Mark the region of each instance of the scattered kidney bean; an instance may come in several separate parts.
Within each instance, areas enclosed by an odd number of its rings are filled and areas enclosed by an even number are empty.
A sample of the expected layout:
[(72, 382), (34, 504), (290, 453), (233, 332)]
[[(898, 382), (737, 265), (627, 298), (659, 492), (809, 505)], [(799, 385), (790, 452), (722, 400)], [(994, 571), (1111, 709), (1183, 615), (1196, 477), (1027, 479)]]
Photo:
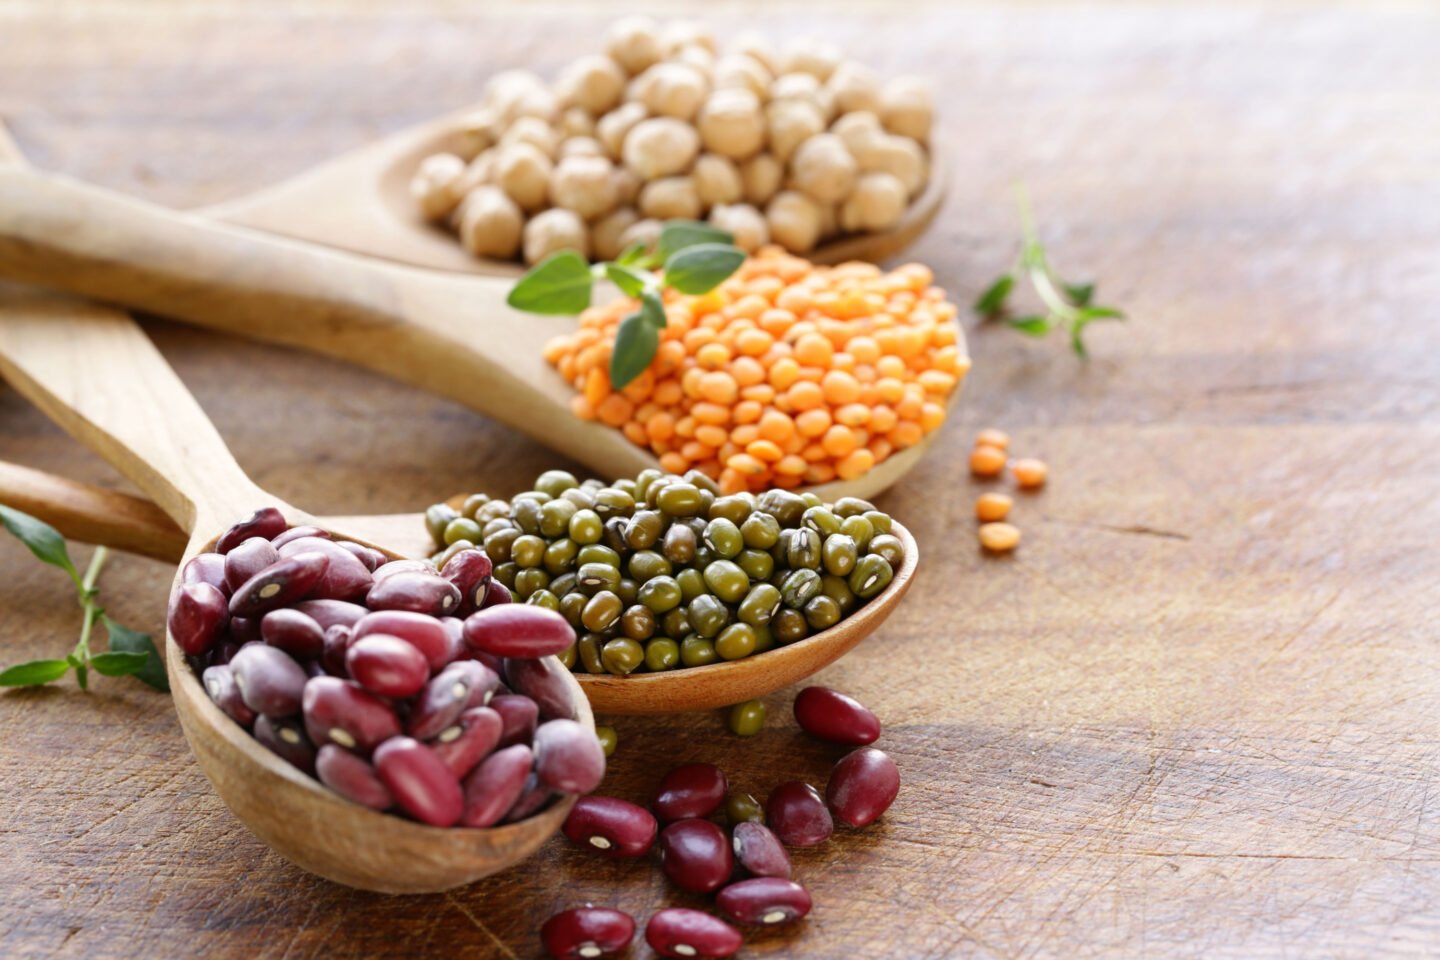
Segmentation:
[(557, 612), (530, 604), (511, 604), (484, 609), (473, 614), (464, 621), (464, 639), (472, 649), (503, 657), (532, 658), (556, 655), (570, 647), (575, 641), (575, 633), (567, 620)]
[(397, 805), (417, 819), (430, 825), (444, 827), (453, 825), (459, 821), (464, 809), (464, 799), (459, 781), (429, 747), (409, 737), (397, 736), (385, 741), (375, 750), (374, 761), (376, 771), (381, 781), (390, 791)]
[(291, 656), (280, 649), (263, 644), (251, 644), (238, 651), (229, 665), (236, 685), (246, 705), (256, 712), (275, 718), (289, 717), (301, 712), (303, 694), (308, 678), (305, 672)]
[(746, 821), (735, 825), (732, 832), (732, 846), (737, 862), (753, 876), (789, 879), (791, 872), (791, 864), (788, 854), (775, 834), (764, 824)]
[(302, 705), (306, 729), (314, 743), (333, 742), (344, 748), (368, 754), (382, 743), (400, 734), (400, 723), (395, 711), (388, 701), (347, 681), (328, 676), (309, 679), (305, 686)]
[(796, 720), (805, 731), (815, 737), (837, 743), (858, 746), (874, 742), (880, 736), (881, 726), (875, 715), (853, 698), (828, 687), (806, 687), (795, 699), (793, 709)]
[(463, 550), (451, 557), (440, 571), (441, 576), (455, 585), (461, 594), (462, 602), (470, 611), (479, 608), (485, 598), (492, 571), (491, 559), (484, 553), (478, 550)]
[(571, 719), (575, 714), (575, 705), (571, 699), (571, 692), (566, 682), (566, 669), (553, 658), (534, 659), (506, 659), (505, 664), (505, 676), (512, 689), (529, 697), (536, 702), (542, 715), (551, 718)]
[(766, 806), (767, 822), (770, 828), (783, 843), (790, 846), (809, 846), (821, 844), (833, 834), (833, 821), (829, 811), (815, 788), (801, 781), (788, 781), (775, 788), (770, 795)]
[(492, 698), (488, 706), (499, 714), (502, 720), (502, 732), (498, 746), (506, 747), (519, 743), (529, 743), (537, 726), (539, 712), (539, 708), (530, 697), (519, 694), (502, 694)]
[(255, 719), (253, 734), (256, 740), (293, 766), (310, 775), (315, 775), (315, 748), (299, 723), (293, 719), (279, 719), (261, 715)]
[(369, 568), (350, 551), (328, 538), (307, 537), (290, 540), (277, 551), (282, 558), (306, 552), (319, 552), (327, 556), (329, 563), (326, 572), (312, 592), (314, 598), (354, 601), (364, 597), (372, 584), (373, 578)]
[(683, 765), (672, 770), (663, 778), (653, 808), (660, 819), (667, 822), (690, 818), (704, 818), (710, 816), (725, 800), (728, 780), (719, 768), (709, 764), (695, 763)]
[(587, 793), (599, 786), (604, 776), (606, 761), (602, 747), (592, 730), (573, 720), (555, 719), (542, 724), (536, 730), (533, 740), (536, 773), (540, 782), (554, 790), (566, 793)]
[(215, 587), (223, 592), (227, 590), (225, 579), (225, 557), (217, 553), (203, 553), (197, 555), (185, 564), (182, 570), (181, 582), (185, 584), (203, 582)]
[(455, 723), (466, 709), (476, 706), (485, 706), (500, 683), (498, 675), (484, 665), (474, 661), (458, 661), (447, 667), (425, 684), (416, 697), (407, 724), (407, 732), (418, 739), (430, 740)]
[(181, 650), (189, 656), (198, 656), (212, 649), (224, 629), (229, 618), (225, 595), (216, 587), (207, 582), (184, 583), (173, 595), (167, 619), (167, 628)]
[(517, 744), (499, 750), (483, 760), (464, 780), (464, 810), (461, 821), (462, 826), (475, 828), (488, 827), (498, 822), (514, 805), (524, 791), (534, 758), (530, 747), (524, 744)]
[(346, 665), (351, 677), (363, 687), (380, 695), (395, 698), (405, 698), (417, 693), (430, 678), (430, 669), (426, 658), (416, 647), (397, 637), (384, 634), (371, 634), (357, 639), (352, 636), (346, 655)]
[(487, 707), (482, 706), (469, 709), (462, 713), (457, 723), (443, 730), (429, 745), (435, 753), (457, 778), (463, 778), (488, 754), (494, 749), (500, 737), (502, 722), (498, 713)]
[(734, 868), (733, 854), (727, 837), (719, 827), (707, 820), (685, 819), (669, 824), (660, 832), (660, 849), (663, 869), (672, 882), (683, 889), (691, 892), (706, 893), (716, 890), (729, 880)]
[(319, 552), (306, 552), (282, 559), (256, 574), (237, 589), (230, 599), (229, 609), (232, 616), (254, 617), (306, 597), (319, 582), (329, 564), (328, 558)]
[(226, 590), (232, 593), (256, 574), (277, 562), (281, 557), (269, 540), (261, 537), (253, 537), (237, 545), (224, 556), (224, 585)]
[(260, 634), (265, 643), (278, 648), (298, 659), (313, 659), (323, 655), (325, 633), (318, 622), (312, 617), (294, 608), (281, 608), (265, 614), (260, 620)]
[(387, 810), (395, 804), (393, 797), (370, 763), (335, 744), (331, 743), (321, 746), (316, 756), (315, 765), (317, 778), (332, 790), (355, 803), (377, 810)]
[(631, 858), (645, 855), (653, 845), (658, 829), (657, 821), (651, 813), (638, 805), (617, 798), (591, 795), (579, 798), (565, 822), (563, 831), (569, 840), (612, 858)]
[(407, 610), (437, 617), (452, 613), (457, 609), (460, 601), (460, 594), (455, 585), (441, 578), (433, 570), (427, 573), (411, 572), (396, 573), (374, 583), (365, 596), (365, 602), (372, 610)]
[(734, 883), (721, 890), (716, 899), (717, 906), (733, 921), (745, 924), (776, 925), (791, 922), (807, 915), (812, 907), (812, 898), (805, 888), (789, 880), (770, 877), (761, 877)]
[(826, 800), (830, 809), (839, 820), (852, 826), (863, 827), (878, 819), (893, 802), (898, 794), (900, 786), (899, 771), (892, 759), (882, 751), (869, 747), (856, 750), (846, 756), (833, 768), (826, 792)]
[(618, 910), (588, 906), (557, 913), (547, 920), (541, 930), (542, 945), (554, 960), (591, 960), (616, 954), (625, 949), (633, 939), (636, 925), (633, 918)]
[(721, 920), (701, 911), (684, 908), (667, 908), (659, 911), (652, 916), (647, 924), (645, 935), (649, 946), (664, 957), (685, 960), (729, 957), (738, 951), (744, 942), (740, 931)]
[(424, 657), (433, 671), (439, 671), (454, 659), (450, 655), (450, 645), (443, 625), (434, 618), (423, 614), (399, 610), (385, 610), (365, 614), (354, 625), (353, 639), (358, 640), (370, 634), (384, 634), (397, 637), (415, 647)]
[(236, 546), (253, 537), (271, 539), (283, 534), (286, 530), (286, 522), (280, 511), (273, 507), (266, 507), (258, 510), (250, 517), (235, 524), (219, 537), (215, 546), (215, 551), (220, 554), (226, 554)]
[(251, 729), (257, 714), (243, 702), (228, 665), (216, 665), (207, 668), (202, 675), (202, 682), (211, 700), (228, 716), (247, 730)]
[(512, 603), (512, 594), (507, 587), (497, 581), (492, 579), (487, 585), (484, 599), (480, 605), (482, 609), (498, 605)]

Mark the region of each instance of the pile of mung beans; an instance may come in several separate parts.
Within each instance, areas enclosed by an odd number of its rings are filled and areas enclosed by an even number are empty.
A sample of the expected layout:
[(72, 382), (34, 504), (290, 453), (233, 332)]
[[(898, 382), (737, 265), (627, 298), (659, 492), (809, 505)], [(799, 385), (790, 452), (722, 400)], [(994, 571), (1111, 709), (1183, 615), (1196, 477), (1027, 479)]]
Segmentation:
[(509, 592), (491, 581), (491, 560), (478, 550), (454, 550), (441, 568), (422, 560), (390, 560), (378, 551), (310, 526), (290, 527), (278, 509), (267, 508), (228, 529), (210, 550), (188, 561), (171, 599), (167, 626), (217, 707), (271, 751), (347, 799), (372, 809), (394, 811), (433, 826), (487, 827), (530, 817), (564, 794), (586, 794), (601, 783), (606, 755), (595, 732), (577, 721), (571, 683), (552, 655), (574, 647), (574, 633), (563, 617), (537, 606), (509, 605)]
[(608, 485), (558, 470), (542, 473), (531, 490), (504, 501), (474, 494), (457, 510), (442, 502), (426, 510), (426, 523), (439, 551), (431, 560), (443, 568), (457, 556), (480, 550), (493, 562), (493, 581), (525, 603), (556, 611), (576, 630), (577, 640), (558, 657), (575, 672), (621, 675), (663, 671), (742, 659), (833, 626), (888, 587), (904, 556), (903, 542), (891, 533), (892, 519), (858, 497), (827, 504), (814, 494), (775, 490), (721, 495), (717, 483), (695, 470), (678, 477), (652, 469)]

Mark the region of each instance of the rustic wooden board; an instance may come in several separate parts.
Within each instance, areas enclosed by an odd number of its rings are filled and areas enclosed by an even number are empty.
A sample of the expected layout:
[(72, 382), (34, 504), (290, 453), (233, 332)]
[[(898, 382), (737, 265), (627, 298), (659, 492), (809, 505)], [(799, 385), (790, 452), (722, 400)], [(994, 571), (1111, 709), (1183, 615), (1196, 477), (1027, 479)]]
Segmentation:
[[(910, 597), (882, 632), (821, 677), (876, 707), (907, 786), (883, 824), (796, 856), (819, 907), (800, 932), (759, 937), (746, 954), (791, 957), (1374, 956), (1433, 953), (1440, 942), (1440, 654), (1433, 625), (1440, 594), (1440, 172), (1440, 20), (1421, 6), (1352, 7), (908, 6), (904, 15), (861, 3), (825, 17), (767, 2), (766, 26), (823, 31), (887, 68), (920, 67), (942, 79), (945, 122), (959, 144), (950, 208), (916, 252), (959, 295), (971, 297), (1011, 256), (1016, 229), (1007, 183), (1027, 179), (1059, 266), (1095, 276), (1135, 320), (1095, 332), (1090, 365), (1000, 331), (974, 331), (975, 367), (959, 417), (925, 464), (883, 503), (915, 529), (926, 559)], [(647, 865), (600, 863), (557, 840), (527, 867), (450, 895), (402, 900), (355, 894), (306, 876), (268, 852), (226, 813), (187, 752), (168, 701), (125, 681), (99, 681), (89, 697), (70, 687), (0, 695), (0, 954), (9, 957), (535, 957), (541, 919), (587, 898), (644, 914), (677, 898)], [(183, 207), (219, 201), (473, 98), (490, 72), (530, 62), (546, 68), (588, 47), (605, 16), (575, 4), (484, 12), (442, 1), (344, 9), (318, 1), (181, 8), (157, 3), (53, 4), (0, 2), (0, 112), (37, 164)], [(324, 513), (409, 510), (466, 487), (510, 493), (557, 458), (455, 406), (326, 362), (154, 322), (148, 326), (260, 484)], [(625, 720), (608, 790), (639, 799), (671, 761), (712, 759), (757, 793), (793, 770), (819, 783), (836, 754), (795, 734), (784, 695), (770, 698), (771, 728), (745, 744), (723, 735), (718, 715)], [(1052, 465), (1053, 487), (1016, 507), (1027, 540), (1014, 558), (989, 561), (975, 550), (964, 458), (973, 429), (994, 422)], [(67, 583), (0, 539), (0, 635), (6, 661), (64, 652), (76, 625)], [(119, 482), (9, 391), (0, 391), (0, 457), (94, 481)], [(158, 631), (170, 572), (153, 560), (117, 558), (104, 583), (113, 615)]]

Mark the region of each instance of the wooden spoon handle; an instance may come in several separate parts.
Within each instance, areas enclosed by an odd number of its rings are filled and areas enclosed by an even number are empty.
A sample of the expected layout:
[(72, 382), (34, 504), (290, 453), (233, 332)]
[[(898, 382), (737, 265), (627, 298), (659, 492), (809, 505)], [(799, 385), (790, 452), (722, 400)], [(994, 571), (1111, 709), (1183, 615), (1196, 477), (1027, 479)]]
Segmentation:
[(0, 374), (66, 431), (106, 459), (147, 494), (187, 532), (212, 533), (238, 515), (272, 501), (241, 470), (206, 415), (143, 331), (125, 314), (68, 300), (18, 295), (0, 300)]

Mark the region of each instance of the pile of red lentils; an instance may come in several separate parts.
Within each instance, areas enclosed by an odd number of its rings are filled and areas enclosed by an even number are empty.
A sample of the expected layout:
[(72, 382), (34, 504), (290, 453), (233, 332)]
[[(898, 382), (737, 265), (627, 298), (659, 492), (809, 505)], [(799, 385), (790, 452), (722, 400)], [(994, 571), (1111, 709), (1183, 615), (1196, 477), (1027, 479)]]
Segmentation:
[[(1010, 437), (1000, 429), (988, 428), (978, 432), (970, 458), (971, 473), (979, 478), (992, 479), (1001, 476), (1008, 467), (1016, 486), (1023, 490), (1037, 490), (1045, 485), (1049, 469), (1043, 461), (1033, 458), (1010, 459), (1008, 452)], [(1014, 502), (1012, 497), (1004, 493), (991, 491), (981, 494), (975, 505), (976, 518), (982, 523), (978, 529), (978, 539), (986, 550), (1002, 553), (1014, 550), (1020, 542), (1021, 530), (1006, 521)]]

